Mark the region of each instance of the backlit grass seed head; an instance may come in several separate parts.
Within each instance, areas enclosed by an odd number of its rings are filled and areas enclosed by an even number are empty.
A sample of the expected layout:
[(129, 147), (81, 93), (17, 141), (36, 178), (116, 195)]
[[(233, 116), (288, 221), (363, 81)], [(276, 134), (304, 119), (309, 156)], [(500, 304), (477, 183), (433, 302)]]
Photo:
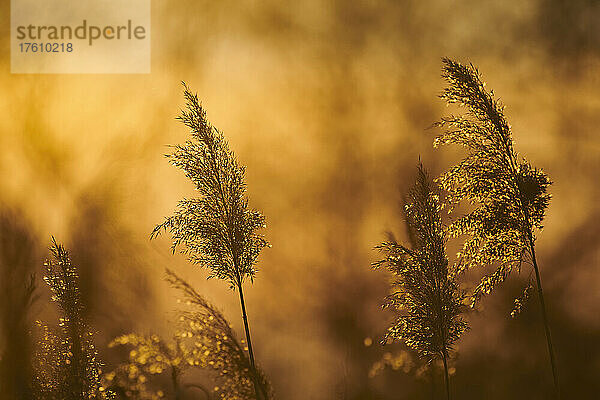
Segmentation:
[(451, 237), (468, 236), (459, 255), (462, 269), (486, 265), (496, 265), (496, 270), (483, 278), (474, 291), (471, 300), (472, 306), (484, 295), (489, 293), (514, 270), (520, 270), (522, 263), (531, 260), (530, 248), (535, 239), (534, 230), (542, 228), (542, 223), (550, 198), (547, 189), (551, 183), (544, 171), (534, 168), (514, 151), (511, 127), (504, 115), (504, 107), (491, 91), (487, 91), (478, 71), (473, 65), (466, 66), (444, 58), (443, 75), (448, 84), (440, 96), (449, 104), (457, 104), (468, 109), (462, 116), (447, 116), (435, 125), (444, 130), (434, 141), (434, 146), (454, 143), (467, 149), (466, 158), (437, 179), (446, 193), (450, 213), (461, 201), (473, 205), (473, 210), (451, 225), (449, 231)]
[[(230, 324), (220, 311), (197, 292), (194, 288), (171, 271), (166, 270), (166, 279), (173, 287), (181, 291), (183, 298), (181, 302), (186, 307), (178, 311), (177, 327), (172, 339), (167, 342), (155, 335), (146, 336), (134, 334), (125, 335), (115, 339), (109, 346), (125, 345), (131, 347), (128, 361), (107, 376), (108, 385), (118, 388), (132, 398), (142, 400), (154, 400), (162, 398), (168, 390), (152, 389), (151, 377), (163, 374), (173, 374), (177, 375), (176, 392), (197, 389), (202, 386), (186, 382), (185, 373), (196, 368), (212, 372), (211, 377), (215, 385), (210, 388), (213, 393), (212, 398), (220, 398), (236, 400), (254, 399), (255, 395), (253, 371), (246, 353), (236, 338)], [(261, 372), (257, 372), (257, 380), (262, 387), (264, 393), (270, 393), (270, 384)]]
[(164, 229), (169, 231), (173, 238), (172, 249), (180, 248), (182, 253), (187, 254), (191, 262), (207, 268), (211, 271), (210, 276), (228, 281), (232, 288), (240, 286), (246, 278), (253, 280), (257, 270), (255, 265), (260, 251), (269, 244), (257, 231), (265, 226), (265, 219), (259, 211), (249, 208), (246, 193), (245, 168), (239, 164), (222, 133), (208, 122), (205, 111), (200, 104), (197, 95), (192, 94), (184, 83), (184, 94), (186, 101), (186, 109), (182, 111), (178, 119), (190, 129), (191, 139), (182, 144), (173, 147), (173, 152), (167, 156), (171, 164), (183, 170), (188, 178), (195, 184), (199, 197), (180, 201), (174, 214), (153, 230), (152, 237), (156, 236)]
[(457, 283), (458, 273), (454, 266), (450, 266), (446, 254), (446, 237), (441, 218), (441, 208), (439, 196), (423, 167), (419, 165), (417, 179), (414, 186), (409, 193), (408, 200), (404, 210), (410, 238), (412, 243), (410, 247), (399, 244), (391, 234), (389, 240), (376, 247), (385, 255), (383, 259), (373, 264), (377, 267), (385, 267), (393, 274), (395, 292), (386, 299), (386, 306), (394, 308), (398, 314), (396, 321), (389, 328), (383, 343), (391, 340), (404, 342), (407, 346), (429, 361), (447, 356), (454, 344), (467, 329), (467, 322), (461, 317), (465, 309), (463, 304), (464, 294)]
[(208, 369), (212, 370), (216, 376), (215, 381), (218, 387), (215, 391), (218, 397), (235, 400), (250, 399), (255, 398), (254, 380), (259, 386), (262, 393), (269, 399), (272, 395), (269, 381), (259, 368), (252, 368), (247, 352), (237, 339), (232, 327), (224, 315), (187, 283), (171, 271), (166, 270), (166, 279), (173, 287), (181, 291), (186, 301), (189, 305), (189, 309), (180, 311), (180, 328), (178, 334), (189, 339), (193, 346), (193, 352), (204, 357)]
[(59, 329), (55, 331), (38, 321), (38, 345), (36, 354), (34, 391), (37, 398), (44, 399), (78, 400), (89, 399), (112, 399), (114, 394), (105, 390), (101, 383), (101, 365), (92, 335), (83, 316), (84, 306), (81, 300), (78, 270), (71, 262), (68, 251), (52, 237), (51, 258), (44, 263), (45, 271), (44, 281), (48, 284), (53, 294), (52, 298), (59, 306), (62, 315), (59, 320)]

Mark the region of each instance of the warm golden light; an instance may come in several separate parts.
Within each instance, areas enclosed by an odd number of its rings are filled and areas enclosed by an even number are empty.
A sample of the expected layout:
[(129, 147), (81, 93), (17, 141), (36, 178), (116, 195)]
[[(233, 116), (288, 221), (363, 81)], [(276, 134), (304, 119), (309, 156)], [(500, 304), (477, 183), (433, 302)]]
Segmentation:
[[(269, 397), (290, 400), (446, 398), (445, 370), (453, 399), (550, 399), (556, 393), (549, 354), (553, 354), (562, 399), (593, 398), (598, 391), (600, 278), (598, 272), (598, 194), (600, 99), (600, 40), (596, 28), (599, 9), (587, 1), (536, 0), (532, 2), (364, 1), (185, 1), (152, 3), (150, 27), (151, 67), (148, 74), (11, 74), (10, 2), (3, 2), (0, 67), (0, 293), (0, 399), (25, 398), (64, 389), (63, 372), (76, 370), (72, 360), (90, 360), (86, 387), (101, 399), (120, 381), (121, 398), (159, 398), (184, 399)], [(419, 160), (444, 189), (438, 199), (447, 242), (413, 247), (403, 212)], [(194, 164), (210, 154), (200, 144), (185, 146), (199, 121), (199, 108), (187, 109), (182, 80), (189, 86), (188, 103), (196, 92), (206, 119), (227, 142), (218, 146), (220, 180), (199, 182), (203, 177), (216, 178)], [(410, 301), (398, 271), (372, 270), (371, 264), (381, 259), (400, 265), (396, 245), (423, 252), (411, 262), (413, 274), (434, 254), (442, 269), (413, 282)], [(220, 187), (228, 187), (230, 198), (200, 205), (229, 210), (215, 218), (198, 218), (195, 200)], [(51, 234), (69, 256), (70, 269), (50, 252)], [(508, 133), (509, 150), (481, 133), (487, 129)], [(410, 316), (415, 306), (428, 324), (402, 325), (397, 318)], [(382, 255), (373, 249), (386, 239), (386, 231), (395, 233), (395, 245)], [(157, 238), (150, 240), (152, 230), (167, 217), (176, 217)], [(382, 311), (386, 295), (404, 300)], [(547, 325), (541, 309), (538, 287), (543, 287)], [(72, 296), (66, 307), (76, 311), (67, 316), (60, 296)], [(481, 82), (475, 80), (470, 62), (481, 72)], [(444, 287), (443, 299), (427, 290)], [(427, 295), (445, 306), (433, 309)], [(72, 318), (82, 322), (69, 332)]]

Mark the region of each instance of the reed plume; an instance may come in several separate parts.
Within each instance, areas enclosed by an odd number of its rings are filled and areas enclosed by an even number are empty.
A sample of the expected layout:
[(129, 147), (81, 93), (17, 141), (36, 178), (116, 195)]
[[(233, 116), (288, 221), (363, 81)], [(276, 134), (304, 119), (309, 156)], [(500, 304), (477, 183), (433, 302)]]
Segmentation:
[(374, 267), (386, 267), (393, 275), (395, 292), (387, 297), (386, 305), (396, 310), (399, 315), (395, 321), (389, 328), (383, 343), (390, 341), (401, 341), (429, 363), (440, 358), (444, 366), (447, 399), (450, 398), (448, 359), (455, 343), (469, 327), (462, 316), (465, 309), (463, 302), (466, 295), (457, 282), (460, 270), (449, 264), (446, 254), (446, 233), (441, 217), (440, 197), (422, 165), (419, 164), (416, 182), (410, 191), (404, 212), (411, 242), (410, 248), (398, 243), (391, 233), (387, 241), (376, 247), (386, 256), (381, 260), (374, 263)]
[[(269, 244), (257, 231), (265, 226), (265, 219), (259, 211), (249, 208), (246, 194), (245, 167), (239, 165), (222, 132), (213, 127), (207, 119), (205, 111), (200, 104), (197, 95), (191, 93), (184, 82), (184, 96), (186, 100), (186, 110), (182, 110), (178, 119), (191, 130), (191, 140), (187, 140), (183, 145), (174, 146), (174, 151), (167, 156), (171, 164), (183, 170), (188, 178), (194, 183), (199, 194), (198, 198), (181, 200), (174, 214), (153, 230), (151, 237), (155, 237), (164, 229), (172, 234), (172, 250), (179, 248), (182, 253), (186, 254), (191, 262), (210, 270), (209, 278), (215, 277), (229, 283), (231, 289), (238, 291), (246, 336), (251, 367), (256, 368), (243, 292), (243, 284), (248, 280), (253, 281), (257, 271), (256, 264), (260, 251)], [(257, 382), (256, 397), (260, 396)]]
[[(187, 392), (198, 389), (208, 398), (217, 398), (231, 400), (244, 400), (252, 398), (255, 394), (254, 383), (256, 382), (263, 398), (268, 399), (272, 397), (269, 382), (261, 372), (252, 367), (249, 359), (227, 320), (219, 310), (202, 296), (190, 285), (171, 271), (166, 270), (166, 279), (173, 287), (181, 291), (186, 308), (178, 311), (178, 322), (176, 331), (171, 341), (166, 341), (155, 335), (144, 336), (135, 334), (124, 335), (115, 339), (109, 346), (127, 345), (133, 348), (129, 353), (129, 360), (107, 375), (107, 381), (114, 390), (134, 400), (154, 400), (164, 398), (167, 394), (165, 390), (151, 390), (148, 386), (150, 376), (169, 374), (175, 399), (184, 399)], [(215, 384), (213, 388), (207, 388), (197, 383), (191, 383), (184, 375), (191, 369), (200, 369), (212, 371)]]
[(269, 382), (260, 369), (252, 365), (251, 361), (246, 354), (244, 346), (237, 341), (235, 333), (230, 324), (221, 312), (196, 291), (193, 287), (170, 270), (166, 270), (166, 279), (173, 287), (183, 293), (183, 303), (188, 306), (188, 310), (180, 310), (179, 314), (180, 328), (179, 336), (189, 341), (193, 340), (193, 352), (203, 357), (208, 368), (216, 372), (217, 392), (222, 399), (240, 400), (252, 398), (255, 383), (258, 389), (260, 397), (268, 400), (272, 396)]
[(37, 399), (83, 400), (92, 399), (96, 400), (113, 398), (112, 393), (107, 392), (101, 384), (101, 365), (96, 348), (93, 342), (93, 335), (84, 318), (84, 305), (81, 298), (77, 268), (72, 264), (67, 250), (52, 237), (52, 244), (50, 248), (51, 258), (44, 263), (45, 271), (44, 280), (51, 289), (53, 301), (57, 303), (62, 314), (58, 330), (53, 329), (39, 321), (39, 341), (36, 353), (36, 380), (34, 384)]
[[(463, 270), (481, 266), (494, 265), (495, 271), (481, 279), (471, 298), (472, 305), (506, 279), (512, 271), (520, 271), (523, 265), (531, 265), (535, 274), (537, 291), (540, 302), (555, 388), (559, 394), (558, 377), (538, 264), (535, 251), (536, 231), (542, 230), (542, 224), (550, 198), (547, 190), (551, 182), (543, 171), (533, 167), (514, 151), (511, 127), (504, 116), (504, 106), (495, 97), (493, 91), (487, 91), (478, 70), (472, 65), (466, 66), (452, 60), (443, 58), (443, 76), (448, 84), (440, 96), (448, 104), (456, 104), (468, 109), (464, 115), (446, 117), (436, 124), (444, 130), (434, 141), (434, 146), (456, 144), (467, 149), (467, 156), (438, 179), (442, 187), (447, 191), (450, 210), (463, 201), (475, 206), (472, 210), (450, 226), (450, 234), (454, 237), (466, 235), (464, 246), (458, 254)], [(530, 290), (524, 290), (522, 297), (516, 300), (512, 315), (520, 311)]]

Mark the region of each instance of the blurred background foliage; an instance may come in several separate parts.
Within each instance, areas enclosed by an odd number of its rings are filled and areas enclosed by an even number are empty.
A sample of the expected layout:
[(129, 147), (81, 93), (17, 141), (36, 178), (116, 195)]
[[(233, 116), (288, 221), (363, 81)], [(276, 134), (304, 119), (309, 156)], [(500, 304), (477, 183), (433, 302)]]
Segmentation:
[[(181, 197), (193, 194), (189, 181), (162, 158), (169, 144), (182, 142), (188, 133), (174, 119), (183, 103), (179, 81), (185, 79), (198, 93), (212, 123), (224, 132), (242, 163), (246, 165), (251, 205), (265, 212), (268, 227), (265, 233), (273, 246), (262, 255), (258, 280), (246, 292), (256, 354), (280, 399), (424, 399), (443, 392), (441, 375), (432, 394), (430, 379), (389, 367), (369, 376), (373, 366), (388, 351), (396, 354), (402, 347), (377, 345), (392, 317), (380, 311), (381, 298), (387, 293), (388, 275), (369, 270), (377, 255), (372, 249), (389, 229), (403, 233), (399, 207), (401, 195), (410, 184), (418, 155), (436, 176), (460, 155), (452, 149), (433, 153), (431, 124), (447, 112), (437, 97), (443, 86), (440, 73), (442, 55), (475, 63), (506, 106), (518, 151), (551, 176), (553, 200), (537, 244), (563, 388), (573, 398), (588, 398), (600, 390), (597, 374), (600, 369), (600, 321), (596, 315), (600, 301), (598, 198), (600, 91), (600, 5), (590, 0), (541, 0), (528, 2), (428, 1), (237, 1), (186, 1), (152, 3), (152, 73), (148, 75), (11, 75), (9, 55), (9, 1), (1, 2), (0, 113), (0, 203), (10, 222), (2, 222), (2, 242), (21, 235), (15, 246), (2, 247), (2, 279), (21, 290), (31, 272), (40, 271), (51, 233), (66, 245), (81, 270), (82, 287), (100, 355), (112, 367), (127, 357), (120, 349), (106, 349), (113, 337), (129, 332), (170, 334), (174, 296), (161, 279), (164, 266), (175, 270), (222, 310), (239, 334), (238, 304), (219, 282), (205, 280), (207, 272), (190, 266), (183, 257), (170, 255), (168, 237), (149, 243), (150, 231)], [(507, 282), (496, 295), (483, 301), (483, 309), (468, 316), (473, 330), (460, 343), (453, 384), (454, 396), (463, 399), (547, 398), (552, 386), (535, 299), (516, 320), (507, 317), (526, 275)], [(39, 287), (38, 300), (28, 309), (27, 320), (46, 319), (53, 311), (46, 288)], [(10, 346), (29, 346), (3, 325), (1, 333), (3, 361)], [(17, 267), (21, 281), (8, 279)], [(14, 318), (3, 310), (3, 320)]]

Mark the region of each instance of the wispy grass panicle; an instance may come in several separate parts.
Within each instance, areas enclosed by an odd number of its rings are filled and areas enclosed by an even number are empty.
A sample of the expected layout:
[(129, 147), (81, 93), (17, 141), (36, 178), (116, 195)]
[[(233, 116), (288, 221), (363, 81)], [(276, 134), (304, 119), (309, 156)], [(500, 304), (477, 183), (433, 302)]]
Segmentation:
[(230, 324), (222, 313), (202, 296), (190, 285), (171, 271), (166, 270), (166, 279), (172, 286), (183, 293), (183, 302), (189, 306), (187, 310), (181, 310), (179, 316), (181, 330), (179, 335), (185, 338), (193, 338), (195, 347), (194, 352), (205, 357), (207, 367), (213, 370), (217, 376), (218, 393), (221, 398), (236, 400), (248, 399), (252, 398), (255, 390), (254, 383), (256, 383), (260, 398), (267, 400), (272, 397), (270, 384), (266, 377), (258, 367), (252, 365), (243, 345), (236, 339), (236, 335)]
[(383, 259), (373, 264), (377, 267), (385, 267), (393, 274), (395, 292), (387, 298), (386, 305), (394, 308), (399, 315), (388, 331), (384, 343), (389, 340), (401, 341), (429, 362), (437, 359), (443, 361), (446, 381), (447, 396), (450, 396), (447, 360), (456, 342), (466, 330), (468, 326), (462, 315), (465, 310), (464, 301), (465, 293), (458, 287), (458, 271), (454, 265), (450, 265), (446, 253), (446, 236), (441, 217), (440, 197), (422, 165), (419, 165), (415, 184), (409, 193), (404, 210), (406, 222), (412, 243), (409, 247), (399, 243), (391, 234), (388, 240), (377, 247), (384, 255)]
[[(110, 346), (125, 345), (132, 347), (128, 361), (106, 376), (111, 388), (135, 400), (154, 400), (168, 397), (168, 390), (152, 389), (149, 377), (164, 374), (170, 375), (172, 390), (175, 399), (182, 399), (195, 391), (202, 391), (207, 398), (215, 399), (242, 400), (252, 399), (255, 395), (255, 381), (264, 399), (272, 398), (269, 382), (261, 372), (251, 366), (250, 361), (243, 347), (238, 341), (229, 323), (222, 313), (202, 296), (190, 285), (171, 271), (166, 270), (166, 279), (172, 286), (182, 292), (185, 308), (178, 311), (178, 321), (176, 331), (171, 341), (166, 341), (155, 335), (146, 335), (128, 334), (115, 339)], [(194, 369), (210, 370), (214, 385), (207, 387), (193, 381), (194, 374), (187, 373)]]
[(259, 211), (249, 208), (246, 193), (245, 168), (239, 164), (234, 154), (229, 148), (224, 135), (207, 120), (206, 113), (200, 104), (197, 95), (191, 93), (188, 87), (184, 84), (184, 94), (186, 101), (186, 108), (177, 119), (182, 122), (190, 129), (192, 138), (181, 145), (174, 146), (174, 151), (167, 156), (171, 164), (183, 170), (188, 178), (194, 183), (199, 194), (198, 198), (181, 200), (173, 216), (169, 217), (152, 231), (152, 237), (158, 235), (163, 228), (169, 231), (173, 238), (172, 246), (174, 251), (178, 248), (189, 257), (191, 262), (210, 269), (211, 276), (230, 282), (232, 288), (239, 288), (247, 278), (252, 281), (257, 271), (256, 264), (259, 253), (268, 243), (258, 230), (265, 227), (265, 219)]
[(33, 384), (39, 391), (36, 397), (43, 399), (79, 400), (88, 399), (103, 399), (112, 398), (111, 393), (107, 392), (101, 384), (101, 364), (98, 357), (98, 353), (92, 339), (93, 335), (84, 318), (84, 305), (81, 300), (81, 295), (79, 287), (79, 277), (77, 268), (73, 265), (66, 249), (52, 237), (52, 244), (50, 248), (51, 258), (44, 263), (45, 271), (44, 280), (50, 288), (52, 293), (52, 300), (58, 304), (61, 314), (58, 333), (42, 323), (38, 323), (40, 330), (36, 368), (38, 369), (36, 378), (39, 382)]
[[(514, 271), (520, 271), (524, 264), (531, 265), (535, 273), (538, 294), (542, 307), (542, 312), (555, 385), (558, 393), (558, 381), (539, 271), (535, 253), (536, 231), (540, 230), (550, 198), (548, 191), (551, 181), (543, 171), (533, 167), (514, 150), (511, 127), (504, 116), (504, 106), (494, 95), (493, 91), (488, 91), (477, 69), (472, 65), (464, 65), (446, 58), (443, 61), (443, 76), (448, 84), (440, 96), (449, 104), (457, 104), (466, 108), (467, 112), (463, 115), (445, 117), (436, 125), (444, 130), (434, 141), (434, 146), (445, 144), (456, 144), (466, 148), (468, 152), (466, 157), (439, 178), (441, 185), (448, 193), (447, 199), (452, 209), (461, 202), (471, 203), (473, 209), (450, 226), (450, 235), (467, 237), (459, 256), (462, 267), (466, 269), (483, 266), (494, 265), (495, 271), (483, 277), (470, 299), (473, 306), (482, 296), (488, 294)], [(516, 301), (513, 315), (521, 309), (529, 291), (524, 291), (525, 295)]]
[(40, 321), (36, 321), (36, 325), (35, 334), (36, 344), (33, 357), (33, 361), (34, 378), (32, 382), (32, 395), (35, 400), (51, 400), (74, 399), (70, 395), (67, 381), (65, 373), (67, 368), (66, 362), (68, 351), (66, 343), (59, 329), (50, 326)]
[[(117, 368), (103, 376), (105, 385), (121, 397), (132, 400), (156, 400), (168, 398), (169, 393), (166, 388), (153, 388), (151, 377), (161, 375), (171, 375), (172, 397), (177, 400), (181, 399), (184, 392), (180, 382), (182, 372), (189, 366), (184, 361), (188, 355), (177, 341), (167, 342), (157, 335), (144, 335), (132, 333), (115, 338), (108, 347), (125, 346), (130, 347), (127, 361), (120, 364)], [(205, 393), (209, 393), (207, 389), (203, 388)]]
[(495, 272), (484, 278), (474, 292), (472, 299), (474, 303), (500, 283), (514, 270), (519, 270), (523, 262), (532, 260), (532, 249), (535, 240), (534, 229), (542, 229), (542, 223), (550, 198), (547, 189), (551, 182), (541, 170), (533, 168), (514, 151), (511, 129), (503, 113), (504, 107), (486, 87), (475, 67), (463, 65), (445, 58), (443, 74), (449, 85), (440, 96), (449, 104), (456, 103), (468, 108), (466, 115), (445, 117), (437, 125), (445, 131), (435, 139), (434, 145), (457, 144), (469, 149), (467, 157), (440, 177), (439, 181), (448, 194), (447, 199), (452, 207), (463, 201), (476, 205), (475, 209), (452, 225), (449, 232), (454, 236), (470, 235), (470, 239), (466, 241), (461, 256), (463, 269), (496, 263), (500, 266)]
[[(230, 288), (238, 291), (251, 365), (254, 369), (255, 363), (243, 291), (243, 283), (247, 280), (253, 281), (257, 271), (256, 263), (261, 250), (269, 244), (258, 231), (265, 227), (265, 219), (260, 212), (249, 207), (246, 193), (245, 168), (239, 164), (234, 154), (229, 148), (224, 135), (209, 122), (197, 96), (184, 84), (184, 95), (187, 105), (178, 118), (182, 122), (190, 129), (191, 138), (182, 145), (174, 146), (174, 151), (167, 156), (172, 165), (183, 170), (188, 178), (194, 183), (199, 194), (198, 198), (181, 200), (174, 214), (153, 230), (151, 237), (156, 237), (163, 229), (169, 231), (173, 237), (172, 248), (174, 252), (178, 247), (182, 253), (187, 254), (190, 261), (210, 270), (210, 276), (229, 282)], [(258, 385), (255, 394), (259, 398)]]

